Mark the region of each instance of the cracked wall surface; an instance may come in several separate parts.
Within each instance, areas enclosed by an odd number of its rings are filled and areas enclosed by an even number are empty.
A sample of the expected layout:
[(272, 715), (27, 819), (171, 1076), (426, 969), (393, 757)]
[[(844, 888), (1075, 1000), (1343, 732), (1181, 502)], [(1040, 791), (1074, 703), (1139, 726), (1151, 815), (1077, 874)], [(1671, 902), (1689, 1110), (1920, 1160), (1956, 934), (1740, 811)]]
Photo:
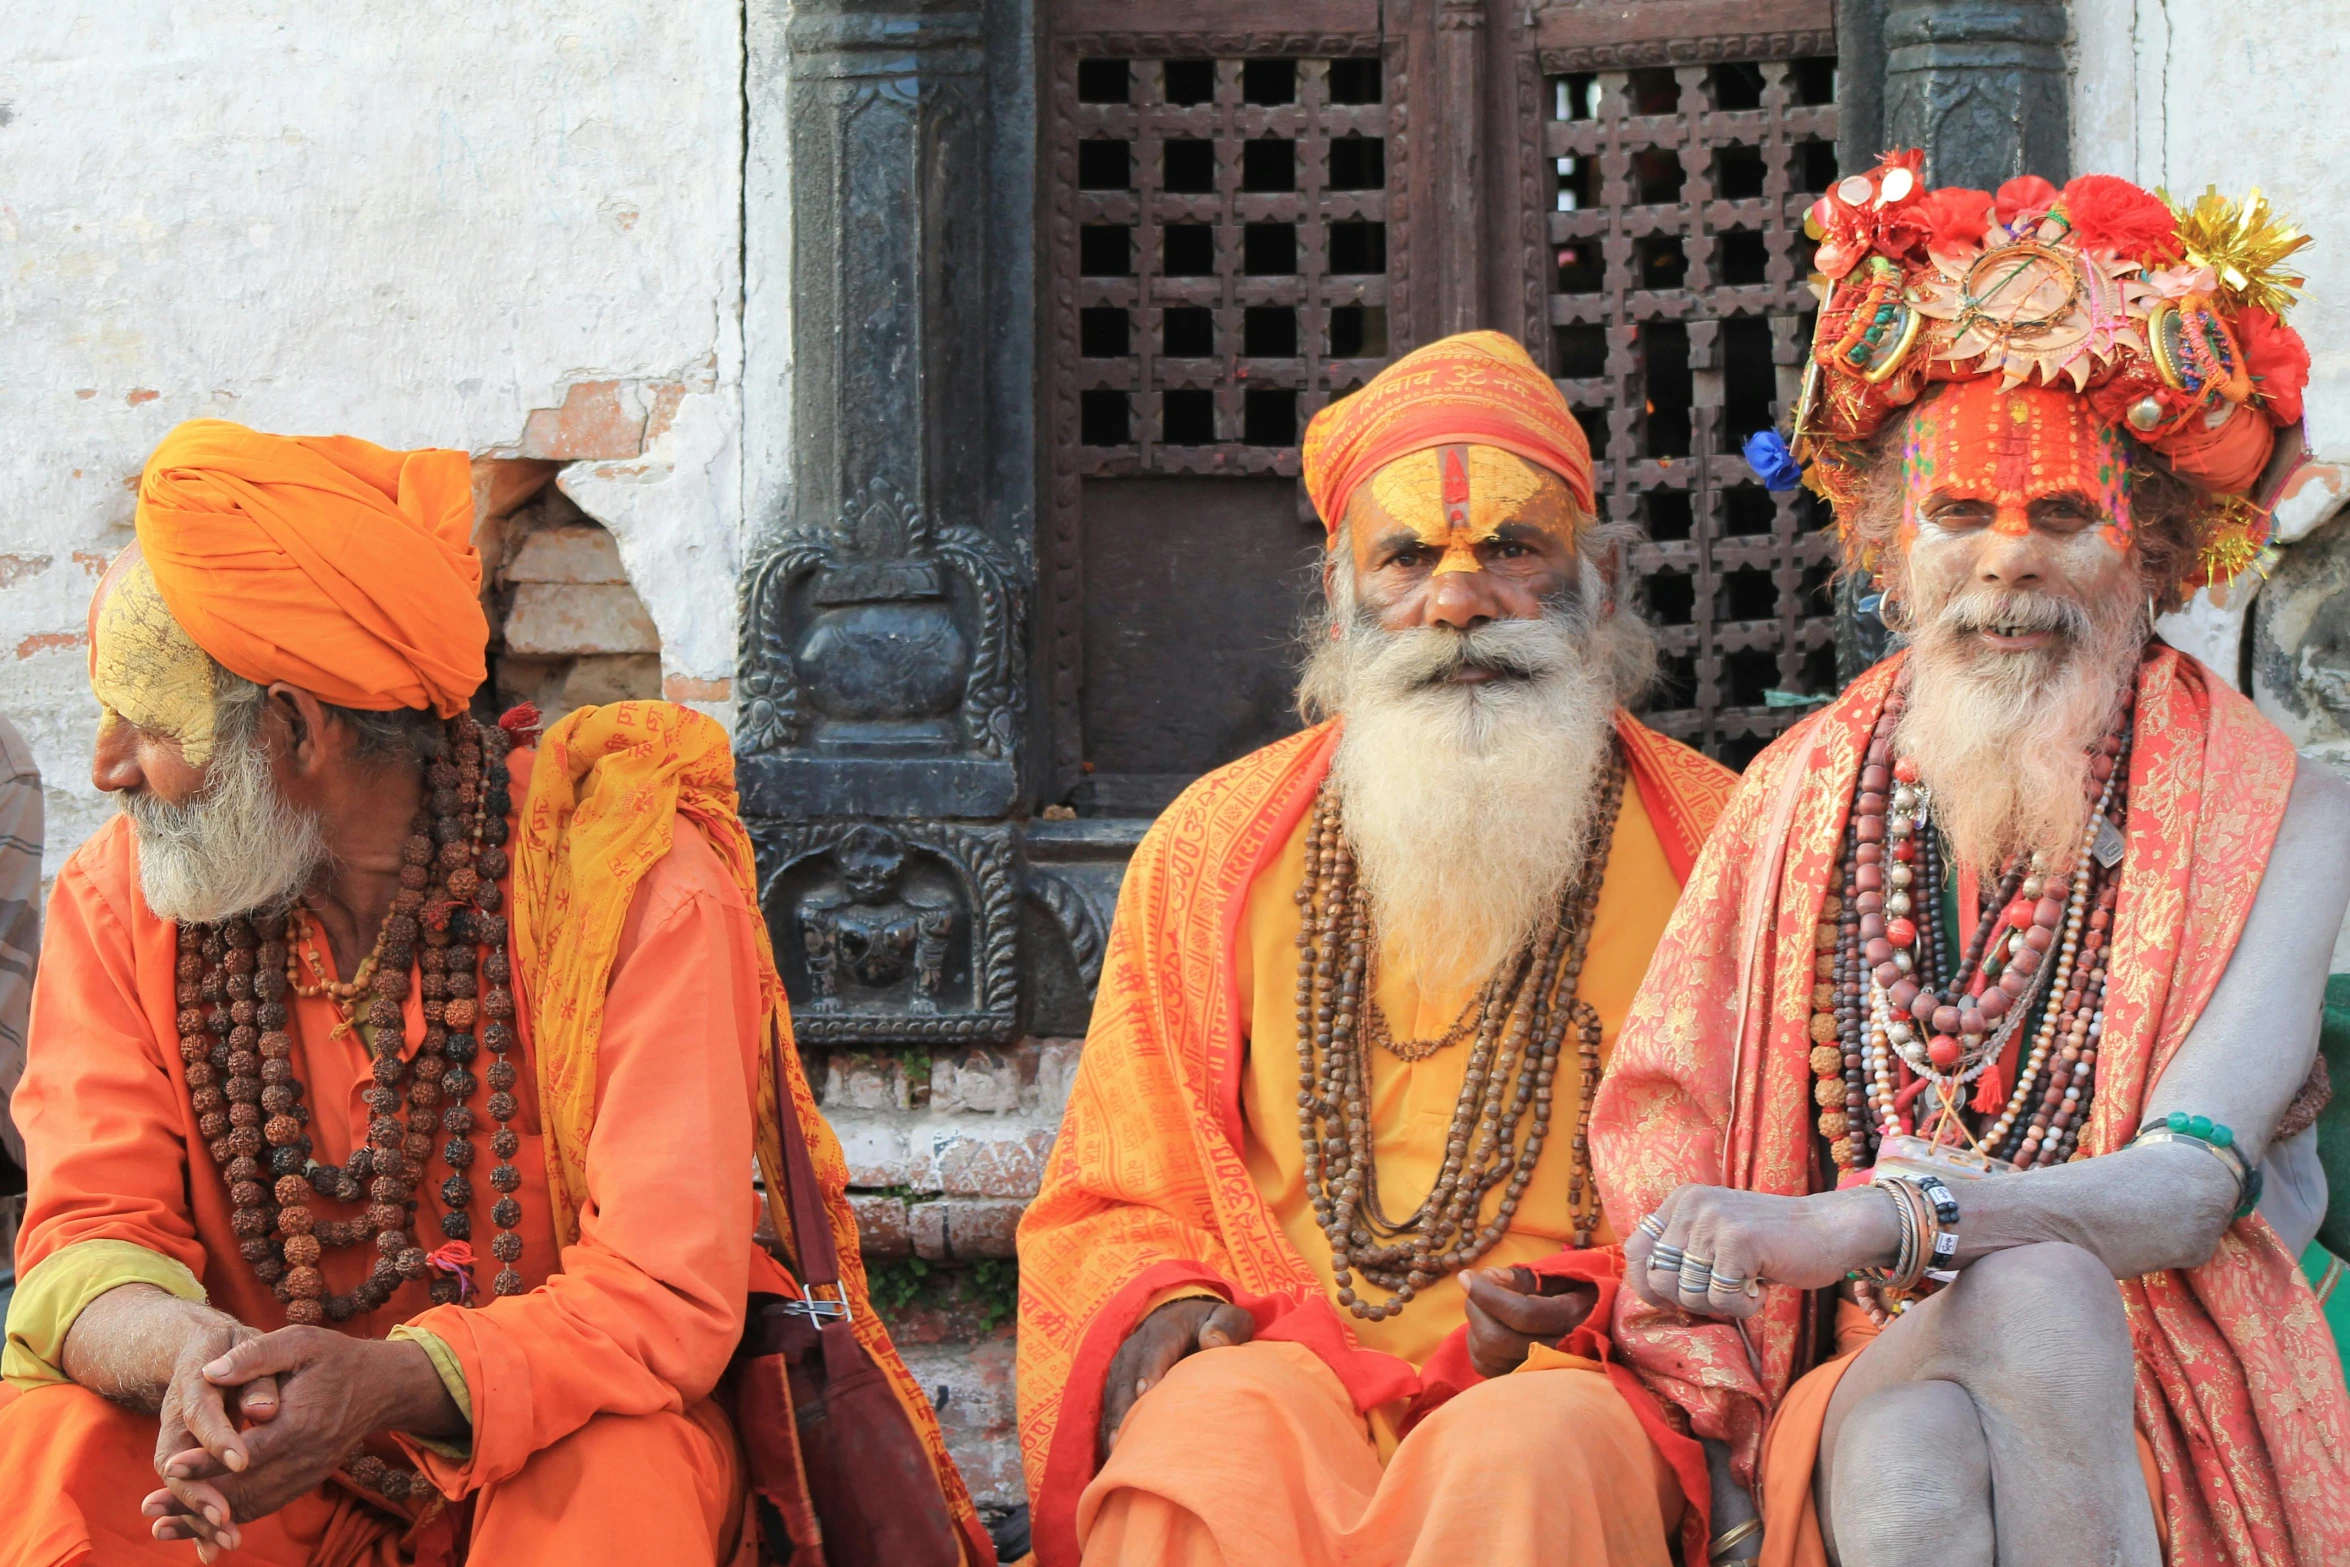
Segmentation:
[(180, 419), (213, 415), (284, 433), (348, 433), (400, 447), (435, 445), (564, 462), (555, 483), (609, 531), (659, 634), (663, 690), (723, 718), (730, 710), (741, 437), (741, 11), (733, 2), (614, 0), (556, 11), (408, 0), (322, 13), (286, 0), (219, 0), (200, 9), (150, 0), (58, 0), (12, 9), (0, 58), (0, 423), (0, 705), (32, 741), (48, 789), (48, 874), (108, 813), (86, 778), (96, 712), (85, 685), (85, 606), (103, 563), (129, 540), (137, 471), (153, 444)]
[[(2350, 168), (2338, 151), (2350, 137), (2350, 108), (2338, 86), (2350, 58), (2350, 0), (2292, 0), (2291, 4), (2246, 5), (2237, 0), (2073, 0), (2073, 168), (2078, 172), (2109, 172), (2188, 200), (2211, 184), (2233, 199), (2258, 186), (2281, 214), (2317, 240), (2294, 259), (2307, 278), (2304, 300), (2290, 315), (2313, 355), (2306, 418), (2314, 462), (2294, 477), (2277, 509), (2269, 558), (2218, 597), (2206, 593), (2159, 625), (2167, 639), (2202, 658), (2232, 684), (2251, 671), (2250, 695), (2308, 756), (2350, 777), (2350, 706), (2331, 671), (2340, 659), (2337, 601), (2350, 576), (2350, 527), (2341, 519), (2350, 488)], [(2350, 922), (2337, 937), (2333, 969), (2350, 972)]]

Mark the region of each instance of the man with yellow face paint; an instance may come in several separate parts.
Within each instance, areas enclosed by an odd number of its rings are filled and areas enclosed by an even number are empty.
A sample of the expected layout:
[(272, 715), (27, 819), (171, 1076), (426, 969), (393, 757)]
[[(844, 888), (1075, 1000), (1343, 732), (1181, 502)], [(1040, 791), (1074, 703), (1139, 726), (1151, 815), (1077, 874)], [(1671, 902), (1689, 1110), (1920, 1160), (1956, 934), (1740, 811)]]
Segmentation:
[(1615, 603), (1618, 539), (1594, 521), (1589, 448), (1556, 386), (1506, 337), (1474, 332), (1415, 351), (1315, 419), (1304, 442), (1304, 481), (1328, 527), (1327, 610), (1313, 637), (1300, 702), (1320, 724), (1201, 779), (1158, 821), (1128, 868), (1084, 1060), (1045, 1181), (1021, 1228), (1020, 1420), (1041, 1563), (1303, 1564), (1462, 1561), (1508, 1567), (1665, 1564), (1672, 1530), (1701, 1542), (1710, 1493), (1704, 1457), (1612, 1361), (1607, 1328), (1621, 1264), (1585, 1165), (1583, 1117), (1621, 1016), (1731, 778), (1624, 714), (1654, 669), (1648, 630)]

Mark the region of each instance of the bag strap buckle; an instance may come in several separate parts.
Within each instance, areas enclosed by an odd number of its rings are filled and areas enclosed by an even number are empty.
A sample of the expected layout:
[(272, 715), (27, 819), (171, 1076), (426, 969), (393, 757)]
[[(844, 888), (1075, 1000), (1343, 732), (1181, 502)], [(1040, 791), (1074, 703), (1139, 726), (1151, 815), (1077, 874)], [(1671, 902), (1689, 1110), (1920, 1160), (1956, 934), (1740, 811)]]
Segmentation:
[(802, 1316), (819, 1324), (833, 1320), (850, 1320), (853, 1314), (844, 1289), (837, 1285), (825, 1286), (841, 1290), (841, 1298), (834, 1300), (811, 1297), (796, 1298), (781, 1303), (778, 1309), (785, 1314)]

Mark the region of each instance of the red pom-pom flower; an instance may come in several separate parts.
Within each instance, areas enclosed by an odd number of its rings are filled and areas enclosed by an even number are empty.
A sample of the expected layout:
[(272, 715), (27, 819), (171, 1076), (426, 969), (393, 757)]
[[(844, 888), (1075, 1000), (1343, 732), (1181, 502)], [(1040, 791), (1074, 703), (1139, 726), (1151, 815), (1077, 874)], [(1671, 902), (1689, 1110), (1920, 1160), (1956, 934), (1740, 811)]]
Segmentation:
[(2027, 175), (2011, 179), (2001, 185), (1995, 196), (1995, 210), (2000, 223), (2012, 231), (2035, 223), (2057, 204), (2060, 194), (2048, 180), (2035, 175)]
[(2311, 365), (2310, 354), (2300, 334), (2271, 311), (2249, 305), (2236, 316), (2233, 326), (2261, 401), (2272, 419), (2282, 427), (2300, 422)]
[(2063, 213), (2072, 225), (2075, 238), (2082, 248), (2152, 265), (2177, 262), (2181, 256), (2176, 217), (2164, 201), (2130, 182), (2114, 176), (2093, 174), (2076, 177), (2066, 185), (2062, 194)]
[(1989, 193), (1962, 187), (1945, 187), (1930, 191), (1918, 205), (1917, 216), (1927, 231), (1930, 254), (1962, 254), (1979, 246), (1992, 219), (1992, 198)]

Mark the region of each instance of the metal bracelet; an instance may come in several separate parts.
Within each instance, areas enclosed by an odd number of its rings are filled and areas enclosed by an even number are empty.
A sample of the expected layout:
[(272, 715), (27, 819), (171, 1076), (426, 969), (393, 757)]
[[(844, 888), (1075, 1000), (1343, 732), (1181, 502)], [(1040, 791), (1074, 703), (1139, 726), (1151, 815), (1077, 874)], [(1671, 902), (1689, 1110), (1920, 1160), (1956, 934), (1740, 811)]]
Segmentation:
[(2224, 1143), (2172, 1128), (2162, 1122), (2141, 1129), (2128, 1146), (2134, 1147), (2143, 1144), (2184, 1143), (2199, 1147), (2216, 1159), (2230, 1172), (2237, 1182), (2238, 1202), (2235, 1213), (2238, 1218), (2248, 1215), (2257, 1204), (2263, 1184), (2258, 1167), (2249, 1165), (2231, 1140)]
[[(1709, 1542), (1708, 1561), (1720, 1567), (1729, 1567), (1731, 1559), (1725, 1554), (1760, 1533), (1763, 1527), (1763, 1519), (1757, 1516), (1721, 1532)], [(1760, 1558), (1739, 1558), (1736, 1560), (1754, 1560)]]

